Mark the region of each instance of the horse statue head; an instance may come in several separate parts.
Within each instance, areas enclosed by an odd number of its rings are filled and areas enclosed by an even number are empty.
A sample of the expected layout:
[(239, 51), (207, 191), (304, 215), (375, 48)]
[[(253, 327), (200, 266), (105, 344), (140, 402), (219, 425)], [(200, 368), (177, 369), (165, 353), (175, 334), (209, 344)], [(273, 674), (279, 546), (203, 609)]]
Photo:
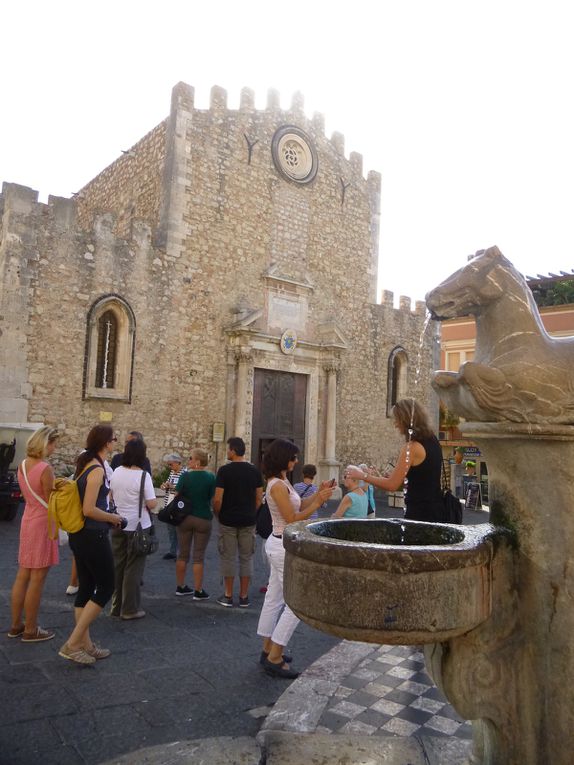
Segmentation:
[(545, 330), (532, 294), (525, 279), (503, 255), (496, 246), (479, 251), (460, 269), (426, 295), (427, 306), (433, 318), (439, 320), (473, 315), (476, 320), (476, 346), (474, 360), (463, 364), (458, 372), (440, 371), (434, 373), (433, 386), (447, 407), (460, 416), (477, 421), (501, 421), (574, 424), (574, 338), (552, 338)]
[(534, 308), (534, 301), (525, 279), (502, 254), (497, 246), (493, 246), (487, 249), (477, 251), (469, 260), (466, 265), (454, 273), (426, 295), (426, 303), (433, 319), (440, 320), (471, 315), (478, 316), (493, 303), (499, 300), (510, 291), (516, 296), (520, 295), (530, 308)]

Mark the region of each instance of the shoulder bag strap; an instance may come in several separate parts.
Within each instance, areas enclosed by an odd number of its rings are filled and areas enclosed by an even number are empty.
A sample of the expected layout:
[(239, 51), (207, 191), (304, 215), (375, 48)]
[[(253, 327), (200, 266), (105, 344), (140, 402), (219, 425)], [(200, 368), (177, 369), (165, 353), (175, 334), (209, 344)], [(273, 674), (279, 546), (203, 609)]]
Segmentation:
[(142, 474), (140, 484), (139, 500), (138, 511), (138, 517), (140, 521), (141, 519), (142, 511), (142, 507), (144, 499), (144, 488), (146, 477), (146, 471), (142, 469)]
[(445, 491), (449, 488), (447, 481), (446, 471), (444, 462), (445, 463), (444, 459), (441, 460), (442, 476), (442, 490)]
[[(84, 501), (86, 486), (85, 482), (83, 488), (79, 485), (79, 479), (85, 475), (86, 475), (86, 480), (87, 482), (87, 475), (94, 469), (101, 466), (97, 465), (91, 465), (86, 467), (85, 467), (77, 477), (75, 475), (72, 479), (77, 485), (78, 490), (82, 507)], [(104, 471), (104, 480), (105, 478), (105, 469)]]
[(305, 489), (301, 495), (300, 494), (302, 500), (311, 488), (314, 485), (312, 484), (308, 485), (307, 485)]
[[(100, 465), (88, 465), (81, 471), (79, 475), (77, 475), (74, 473), (70, 480), (74, 480), (77, 483), (80, 478), (85, 474), (91, 472), (93, 468), (94, 469), (98, 467), (100, 467)], [(105, 476), (105, 468), (104, 470), (104, 478)]]
[(35, 492), (32, 488), (29, 482), (27, 475), (25, 464), (25, 460), (21, 463), (21, 467), (27, 486), (31, 493), (40, 503), (44, 508), (48, 508), (48, 503)]

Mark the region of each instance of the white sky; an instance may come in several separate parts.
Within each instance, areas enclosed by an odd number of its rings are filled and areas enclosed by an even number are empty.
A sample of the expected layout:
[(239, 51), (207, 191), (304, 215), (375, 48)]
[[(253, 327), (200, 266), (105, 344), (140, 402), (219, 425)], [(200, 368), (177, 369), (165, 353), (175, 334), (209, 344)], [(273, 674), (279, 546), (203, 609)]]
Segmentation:
[(227, 88), (229, 106), (236, 108), (243, 85), (255, 89), (257, 107), (264, 107), (268, 87), (279, 89), (286, 107), (295, 89), (304, 92), (306, 112), (321, 111), (326, 117), (327, 136), (336, 130), (344, 134), (346, 150), (364, 154), (364, 169), (382, 173), (380, 286), (417, 299), (466, 261), (467, 254), (495, 243), (524, 274), (570, 271), (574, 266), (574, 118), (572, 104), (574, 65), (573, 27), (568, 2), (519, 0), (356, 0), (350, 1), (204, 0), (121, 1), (12, 0), (2, 8), (2, 77), (0, 81), (0, 179), (36, 188), (45, 202), (49, 193), (68, 197), (168, 115), (172, 85), (181, 80), (196, 87), (196, 105), (206, 109), (212, 84)]

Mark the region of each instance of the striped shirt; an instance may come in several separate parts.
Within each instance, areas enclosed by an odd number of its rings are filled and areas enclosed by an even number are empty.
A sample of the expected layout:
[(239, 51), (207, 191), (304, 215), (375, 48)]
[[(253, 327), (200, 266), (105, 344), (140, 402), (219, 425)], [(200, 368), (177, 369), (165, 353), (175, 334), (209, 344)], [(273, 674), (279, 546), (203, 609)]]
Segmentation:
[[(181, 475), (186, 472), (186, 468), (182, 467), (180, 471), (171, 471), (167, 480), (175, 488)], [(164, 507), (172, 501), (175, 496), (176, 492), (166, 489), (164, 501)]]

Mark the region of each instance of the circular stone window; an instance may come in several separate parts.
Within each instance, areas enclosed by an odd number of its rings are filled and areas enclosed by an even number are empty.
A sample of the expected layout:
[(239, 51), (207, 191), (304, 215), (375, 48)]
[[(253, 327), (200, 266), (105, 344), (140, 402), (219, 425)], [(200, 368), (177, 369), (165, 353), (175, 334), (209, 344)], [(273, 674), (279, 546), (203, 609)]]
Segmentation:
[(275, 166), (281, 175), (285, 178), (300, 184), (307, 184), (315, 178), (318, 168), (318, 159), (316, 150), (309, 136), (304, 131), (294, 126), (289, 125), (279, 128), (272, 139), (272, 155)]

